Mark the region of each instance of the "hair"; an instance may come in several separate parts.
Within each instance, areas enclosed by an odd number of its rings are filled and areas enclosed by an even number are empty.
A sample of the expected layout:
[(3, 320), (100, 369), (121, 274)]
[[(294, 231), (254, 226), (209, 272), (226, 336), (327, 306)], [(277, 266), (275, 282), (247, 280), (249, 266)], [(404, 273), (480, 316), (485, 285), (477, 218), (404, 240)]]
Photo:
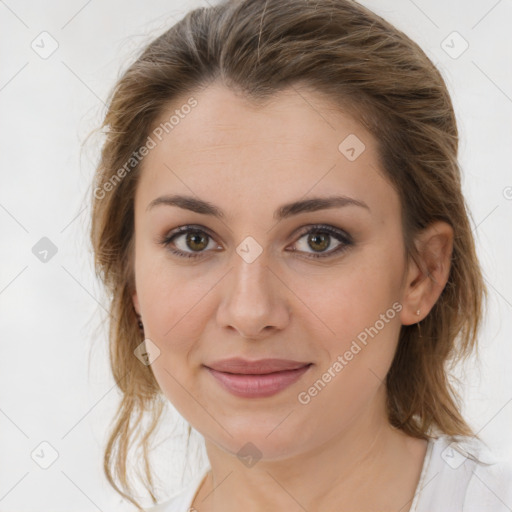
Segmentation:
[[(102, 126), (106, 135), (93, 184), (91, 237), (96, 273), (110, 293), (109, 343), (110, 367), (122, 395), (104, 454), (104, 472), (115, 490), (142, 510), (134, 498), (127, 472), (127, 453), (137, 441), (143, 447), (144, 486), (156, 504), (148, 455), (150, 438), (158, 424), (165, 402), (151, 369), (134, 357), (134, 350), (142, 341), (132, 300), (134, 288), (134, 197), (143, 162), (132, 163), (129, 172), (120, 172), (133, 155), (144, 144), (155, 122), (171, 102), (218, 81), (260, 105), (284, 88), (304, 85), (347, 110), (375, 136), (381, 168), (400, 197), (405, 254), (417, 261), (414, 237), (435, 220), (446, 221), (455, 231), (449, 279), (435, 305), (421, 323), (401, 327), (395, 356), (386, 378), (388, 419), (391, 425), (416, 438), (429, 439), (435, 430), (448, 435), (476, 435), (460, 414), (461, 400), (451, 381), (449, 363), (457, 364), (477, 350), (477, 337), (487, 292), (476, 253), (468, 208), (462, 193), (458, 156), (458, 132), (453, 106), (443, 77), (421, 48), (400, 30), (353, 0), (228, 0), (210, 7), (195, 9), (145, 47), (120, 78), (109, 95), (108, 108)], [(141, 418), (150, 416), (146, 428), (141, 428)]]

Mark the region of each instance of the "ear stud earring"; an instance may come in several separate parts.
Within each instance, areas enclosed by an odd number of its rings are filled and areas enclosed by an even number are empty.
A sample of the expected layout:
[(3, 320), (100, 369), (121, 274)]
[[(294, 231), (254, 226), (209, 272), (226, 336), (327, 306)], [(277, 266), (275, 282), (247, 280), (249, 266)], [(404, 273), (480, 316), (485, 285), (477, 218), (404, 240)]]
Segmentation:
[(420, 316), (420, 310), (419, 308), (416, 312), (416, 315), (419, 316)]

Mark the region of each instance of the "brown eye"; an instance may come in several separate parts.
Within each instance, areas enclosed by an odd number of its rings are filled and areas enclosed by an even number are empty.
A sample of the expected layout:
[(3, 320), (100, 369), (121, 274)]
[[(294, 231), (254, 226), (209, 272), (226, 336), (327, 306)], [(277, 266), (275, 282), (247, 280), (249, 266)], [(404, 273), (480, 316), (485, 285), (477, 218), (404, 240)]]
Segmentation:
[[(298, 244), (299, 248), (294, 248), (293, 251), (306, 253), (307, 257), (318, 258), (329, 257), (343, 252), (353, 245), (353, 243), (349, 235), (342, 231), (327, 225), (320, 225), (311, 227), (300, 236), (299, 241), (304, 238), (306, 242)], [(326, 250), (333, 246), (332, 239), (335, 239), (334, 248), (331, 250)], [(313, 251), (308, 251), (309, 248)]]
[(195, 251), (200, 251), (206, 248), (208, 244), (208, 235), (204, 234), (200, 234), (203, 232), (197, 231), (193, 231), (195, 232), (190, 232), (186, 234), (185, 242), (187, 247)]
[[(317, 225), (311, 227), (300, 236), (299, 241), (305, 237), (306, 241), (301, 249), (293, 248), (292, 252), (303, 253), (309, 258), (325, 258), (339, 254), (350, 248), (353, 244), (351, 237), (345, 232), (333, 227), (326, 225)], [(167, 248), (173, 254), (185, 258), (197, 258), (218, 247), (214, 242), (214, 238), (204, 230), (193, 226), (181, 226), (170, 233), (158, 242)], [(328, 251), (333, 245), (333, 239), (335, 239), (334, 248)], [(213, 245), (210, 247), (210, 241)]]
[(329, 247), (330, 243), (330, 236), (332, 236), (328, 234), (323, 233), (319, 234), (308, 234), (308, 244), (314, 249), (319, 251), (323, 251)]
[[(166, 248), (172, 253), (180, 257), (193, 258), (202, 256), (206, 251), (209, 245), (213, 240), (211, 236), (202, 229), (195, 227), (187, 226), (183, 226), (174, 230), (158, 242)], [(216, 247), (214, 243), (212, 247)]]

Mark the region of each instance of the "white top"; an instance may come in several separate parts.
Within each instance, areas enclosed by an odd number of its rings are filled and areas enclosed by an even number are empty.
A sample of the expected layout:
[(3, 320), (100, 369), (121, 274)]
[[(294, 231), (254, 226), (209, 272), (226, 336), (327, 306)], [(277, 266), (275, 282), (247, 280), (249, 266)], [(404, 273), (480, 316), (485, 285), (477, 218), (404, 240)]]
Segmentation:
[[(420, 477), (411, 506), (407, 512), (512, 512), (512, 464), (496, 458), (484, 443), (473, 437), (450, 437), (442, 435), (435, 439), (429, 439)], [(146, 512), (189, 512), (192, 508), (192, 501), (211, 466), (207, 465), (183, 490), (175, 494), (165, 502), (149, 508)]]

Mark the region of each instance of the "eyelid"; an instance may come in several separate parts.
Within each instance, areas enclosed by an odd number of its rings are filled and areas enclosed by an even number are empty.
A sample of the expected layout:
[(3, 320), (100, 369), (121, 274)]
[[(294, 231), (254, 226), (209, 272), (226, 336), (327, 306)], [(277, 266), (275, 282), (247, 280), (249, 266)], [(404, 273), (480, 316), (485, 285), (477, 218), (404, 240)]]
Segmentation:
[(314, 224), (309, 224), (298, 229), (292, 236), (295, 237), (302, 237), (303, 235), (313, 231), (321, 231), (344, 238), (346, 243), (351, 243), (353, 242), (352, 238), (349, 233), (342, 229), (328, 224), (321, 224), (318, 223)]

